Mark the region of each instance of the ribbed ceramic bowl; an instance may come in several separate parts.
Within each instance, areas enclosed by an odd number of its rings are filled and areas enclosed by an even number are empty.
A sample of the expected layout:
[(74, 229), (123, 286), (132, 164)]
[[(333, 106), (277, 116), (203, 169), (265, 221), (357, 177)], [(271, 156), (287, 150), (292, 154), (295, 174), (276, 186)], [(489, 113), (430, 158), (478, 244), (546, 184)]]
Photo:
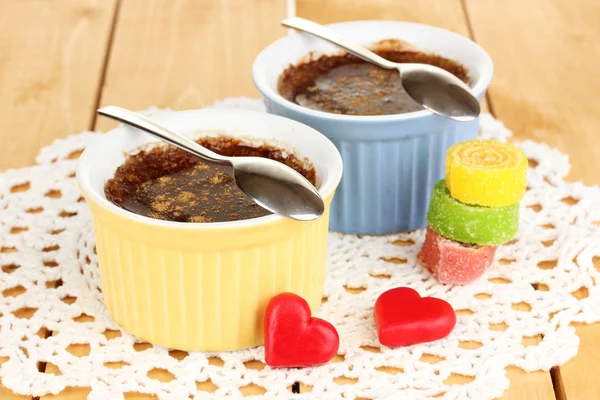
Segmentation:
[(215, 223), (182, 223), (157, 220), (135, 214), (113, 205), (104, 195), (104, 184), (124, 161), (127, 154), (156, 141), (151, 136), (127, 127), (120, 127), (104, 135), (85, 150), (80, 159), (77, 171), (77, 181), (92, 212), (104, 301), (115, 321), (127, 331), (145, 340), (162, 346), (187, 350), (221, 351), (246, 348), (263, 344), (263, 313), (269, 300), (280, 292), (294, 292), (304, 297), (314, 310), (320, 304), (325, 274), (329, 207), (342, 174), (342, 162), (338, 151), (328, 139), (313, 129), (291, 120), (263, 113), (235, 110), (194, 110), (171, 113), (155, 119), (175, 131), (200, 137), (224, 134), (282, 147), (310, 160), (317, 172), (317, 185), (326, 205), (326, 214), (313, 222), (300, 222), (273, 215), (249, 220)]
[[(339, 49), (322, 40), (303, 33), (296, 33), (281, 39), (264, 49), (255, 60), (253, 67), (253, 79), (265, 102), (268, 112), (290, 118), (315, 128), (330, 138), (341, 152), (345, 167), (344, 175), (331, 209), (331, 229), (348, 233), (379, 234), (410, 230), (426, 226), (426, 214), (433, 185), (444, 176), (445, 151), (452, 145), (460, 141), (476, 138), (479, 121), (459, 122), (439, 117), (426, 110), (404, 114), (377, 116), (362, 116), (340, 115), (312, 110), (283, 99), (277, 92), (277, 81), (282, 72), (291, 65), (306, 60), (308, 55), (336, 54)], [(468, 69), (474, 93), (481, 101), (493, 76), (493, 64), (486, 52), (471, 40), (440, 28), (412, 23), (389, 21), (359, 21), (328, 25), (334, 30), (361, 44), (369, 46), (383, 39), (399, 39), (409, 42), (421, 51), (437, 54), (460, 62)]]

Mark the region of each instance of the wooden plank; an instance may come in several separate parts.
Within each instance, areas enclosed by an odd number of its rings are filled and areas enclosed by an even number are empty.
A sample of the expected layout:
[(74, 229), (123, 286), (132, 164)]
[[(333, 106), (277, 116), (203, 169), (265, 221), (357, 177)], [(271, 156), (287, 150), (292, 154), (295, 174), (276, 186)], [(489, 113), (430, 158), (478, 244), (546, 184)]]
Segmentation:
[[(279, 23), (285, 16), (285, 0), (199, 0), (193, 1), (151, 0), (124, 0), (121, 5), (101, 99), (102, 105), (115, 104), (136, 110), (156, 106), (175, 109), (199, 108), (210, 104), (216, 100), (232, 96), (258, 96), (251, 79), (251, 64), (262, 48), (286, 33)], [(69, 388), (58, 395), (41, 397), (41, 400), (72, 400), (86, 398), (90, 388)], [(102, 117), (96, 121), (95, 129), (106, 130), (116, 124)], [(124, 397), (128, 400), (149, 400), (157, 397), (135, 393), (129, 393)], [(249, 386), (244, 395), (265, 393), (257, 387)], [(168, 381), (171, 377), (159, 370), (153, 378)], [(198, 387), (208, 391), (215, 391), (214, 385), (199, 384)], [(49, 365), (46, 372), (57, 373), (56, 367)]]
[(40, 147), (51, 143), (54, 139), (89, 128), (102, 70), (116, 0), (30, 0), (26, 1), (0, 0), (0, 85), (2, 92), (0, 99), (0, 109), (3, 117), (0, 121), (0, 148), (2, 152), (0, 159), (0, 170), (21, 167), (32, 164)]
[(347, 21), (362, 20), (398, 20), (433, 25), (450, 30), (465, 36), (469, 36), (469, 32), (460, 0), (423, 0), (419, 1), (403, 0), (371, 0), (367, 2), (360, 1), (334, 0), (323, 1), (319, 0), (297, 0), (296, 11), (298, 16), (310, 19), (324, 24)]
[(466, 0), (476, 38), (489, 52), (495, 63), (495, 77), (490, 91), (494, 112), (514, 131), (517, 138), (527, 138), (547, 143), (570, 155), (573, 168), (570, 177), (591, 184), (600, 183), (600, 148), (589, 144), (597, 142), (597, 129), (600, 118), (600, 103), (594, 98), (600, 87), (596, 65), (600, 55), (596, 40), (600, 32), (600, 2), (585, 0), (558, 0), (545, 2), (533, 1), (508, 0), (500, 2), (492, 0)]
[[(600, 346), (600, 323), (591, 325), (579, 324), (573, 324), (580, 338), (580, 348), (577, 356), (560, 368), (560, 372), (562, 379), (563, 389), (567, 400), (577, 400), (600, 399), (600, 384), (597, 379), (600, 373), (600, 365), (598, 361), (597, 353)], [(600, 263), (598, 263), (596, 268), (600, 269)]]
[[(470, 36), (469, 26), (460, 0), (430, 0), (422, 1), (400, 0), (376, 0), (365, 3), (356, 1), (350, 2), (343, 0), (330, 0), (323, 2), (316, 0), (297, 0), (297, 15), (323, 23), (329, 23), (353, 20), (390, 19), (423, 23), (437, 26), (454, 31), (465, 36)], [(554, 396), (550, 374), (546, 372), (537, 372), (529, 374), (518, 368), (511, 367), (506, 370), (512, 386), (504, 393), (502, 399), (512, 400), (517, 399), (536, 399), (553, 400)], [(460, 383), (459, 378), (451, 383)], [(495, 14), (491, 13), (489, 17), (493, 18)], [(505, 38), (509, 42), (513, 42)]]
[(510, 366), (506, 368), (507, 376), (510, 381), (510, 386), (500, 399), (503, 400), (555, 400), (551, 378), (549, 373), (544, 371), (537, 371), (528, 373), (521, 369), (516, 367)]
[[(0, 120), (0, 148), (3, 154), (0, 158), (0, 169), (17, 168), (32, 164), (41, 146), (49, 144), (56, 138), (90, 128), (93, 107), (96, 102), (116, 0), (30, 0), (26, 1), (0, 0), (0, 85), (2, 92), (0, 107), (3, 116)], [(31, 396), (16, 395), (0, 384), (0, 399), (17, 400), (31, 399)]]
[[(279, 23), (285, 16), (285, 0), (203, 0), (174, 2), (170, 0), (127, 0), (122, 6), (102, 99), (102, 105), (115, 104), (136, 110), (154, 106), (181, 109), (199, 108), (210, 104), (216, 100), (231, 96), (244, 96), (259, 97), (251, 78), (251, 68), (253, 60), (262, 48), (286, 33)], [(116, 124), (102, 117), (97, 126), (104, 130)]]
[[(88, 394), (89, 394), (90, 390), (89, 388), (77, 388), (69, 387), (64, 390), (60, 393), (56, 395), (52, 395), (42, 396), (39, 400), (78, 400), (87, 398)], [(52, 369), (47, 369), (47, 373), (55, 374), (57, 372), (55, 368), (50, 368)]]
[[(595, 98), (600, 89), (596, 66), (600, 53), (596, 42), (600, 32), (600, 3), (586, 0), (569, 0), (542, 2), (525, 2), (517, 0), (467, 0), (468, 10), (476, 38), (490, 53), (495, 62), (496, 74), (491, 90), (492, 106), (496, 114), (514, 131), (517, 138), (529, 138), (547, 143), (571, 155), (572, 170), (569, 179), (582, 180), (587, 184), (600, 184), (600, 148), (592, 144), (598, 144), (597, 129), (600, 124), (600, 104)], [(581, 339), (578, 356), (559, 369), (554, 377), (563, 381), (557, 383), (557, 398), (580, 399), (600, 399), (600, 384), (595, 378), (600, 372), (596, 349), (600, 347), (600, 324), (587, 325), (576, 324), (577, 332)], [(512, 41), (498, 32), (509, 32)]]

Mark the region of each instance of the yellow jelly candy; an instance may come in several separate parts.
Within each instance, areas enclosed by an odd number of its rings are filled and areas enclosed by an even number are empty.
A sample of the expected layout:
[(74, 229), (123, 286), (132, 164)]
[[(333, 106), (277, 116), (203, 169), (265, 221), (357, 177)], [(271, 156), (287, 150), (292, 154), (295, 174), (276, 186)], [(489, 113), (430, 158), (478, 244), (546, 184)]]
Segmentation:
[(452, 197), (464, 203), (492, 207), (500, 207), (518, 203), (522, 198), (526, 190), (527, 176), (527, 159), (523, 151), (510, 144), (488, 140), (471, 140), (456, 144), (447, 151), (446, 160), (446, 183)]

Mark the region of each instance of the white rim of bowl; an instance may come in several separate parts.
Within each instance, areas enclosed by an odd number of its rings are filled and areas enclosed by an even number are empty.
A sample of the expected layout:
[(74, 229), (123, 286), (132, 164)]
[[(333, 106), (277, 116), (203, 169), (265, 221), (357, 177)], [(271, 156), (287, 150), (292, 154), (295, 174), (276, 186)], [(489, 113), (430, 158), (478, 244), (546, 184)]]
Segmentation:
[[(252, 71), (253, 80), (258, 90), (264, 95), (273, 101), (284, 107), (290, 108), (297, 112), (311, 115), (325, 119), (331, 119), (353, 121), (376, 121), (407, 120), (436, 115), (432, 112), (428, 110), (422, 110), (399, 114), (395, 114), (376, 116), (361, 116), (329, 113), (308, 108), (303, 107), (284, 98), (275, 90), (265, 82), (265, 77), (260, 73), (259, 64), (264, 64), (266, 55), (269, 50), (278, 43), (286, 41), (291, 36), (286, 36), (272, 43), (262, 50), (256, 58), (253, 64)], [(477, 70), (479, 73), (479, 79), (470, 87), (476, 96), (481, 96), (490, 83), (493, 75), (493, 63), (488, 53), (480, 46), (475, 42), (468, 38), (448, 30), (429, 25), (409, 22), (384, 20), (360, 20), (328, 24), (324, 26), (332, 27), (356, 24), (358, 23), (363, 24), (372, 23), (394, 25), (414, 26), (434, 30), (467, 42), (479, 51), (484, 60), (483, 67)], [(309, 35), (308, 33), (296, 32), (291, 35)]]
[[(76, 180), (82, 192), (93, 200), (98, 205), (109, 213), (113, 213), (140, 223), (171, 228), (198, 230), (203, 229), (232, 229), (263, 225), (283, 220), (287, 217), (274, 214), (256, 218), (234, 221), (200, 223), (168, 221), (151, 218), (131, 212), (116, 205), (94, 189), (90, 177), (89, 172), (93, 165), (90, 154), (99, 143), (108, 140), (113, 136), (132, 128), (125, 126), (120, 126), (107, 132), (87, 147), (80, 156), (76, 170)], [(172, 118), (174, 114), (196, 113), (201, 111), (205, 112), (262, 115), (267, 119), (278, 119), (296, 125), (305, 132), (319, 138), (322, 142), (319, 146), (326, 146), (336, 168), (328, 170), (328, 179), (323, 182), (318, 189), (319, 194), (324, 198), (330, 195), (338, 187), (343, 171), (343, 164), (341, 156), (334, 144), (326, 137), (318, 131), (299, 122), (279, 116), (256, 111), (223, 108), (215, 109), (205, 109), (174, 111), (169, 114)], [(148, 134), (148, 143), (152, 143), (152, 137)], [(118, 151), (126, 152), (121, 147)], [(228, 132), (225, 127), (222, 132)], [(314, 166), (314, 162), (307, 158)], [(161, 117), (155, 120), (162, 121)]]

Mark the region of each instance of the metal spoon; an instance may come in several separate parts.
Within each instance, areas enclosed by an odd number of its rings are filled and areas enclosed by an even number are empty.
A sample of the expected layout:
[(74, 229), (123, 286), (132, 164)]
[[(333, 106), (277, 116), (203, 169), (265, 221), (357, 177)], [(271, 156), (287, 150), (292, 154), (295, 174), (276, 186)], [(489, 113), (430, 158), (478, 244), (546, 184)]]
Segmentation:
[(445, 70), (428, 64), (412, 63), (397, 63), (389, 61), (360, 45), (351, 42), (324, 26), (299, 17), (294, 17), (282, 21), (282, 25), (309, 33), (320, 38), (328, 41), (344, 49), (348, 52), (366, 61), (385, 69), (395, 69), (399, 71), (401, 82), (405, 90), (414, 100), (425, 108), (437, 114), (459, 121), (467, 121), (475, 119), (480, 113), (480, 103), (467, 85), (456, 76)]
[(271, 212), (297, 220), (307, 221), (316, 219), (324, 213), (324, 202), (315, 187), (305, 178), (293, 169), (282, 163), (264, 157), (225, 157), (213, 152), (184, 136), (171, 131), (148, 118), (128, 110), (115, 106), (108, 106), (96, 111), (101, 115), (106, 116), (142, 130), (160, 139), (192, 154), (208, 162), (232, 167), (236, 184), (243, 192), (259, 205)]

